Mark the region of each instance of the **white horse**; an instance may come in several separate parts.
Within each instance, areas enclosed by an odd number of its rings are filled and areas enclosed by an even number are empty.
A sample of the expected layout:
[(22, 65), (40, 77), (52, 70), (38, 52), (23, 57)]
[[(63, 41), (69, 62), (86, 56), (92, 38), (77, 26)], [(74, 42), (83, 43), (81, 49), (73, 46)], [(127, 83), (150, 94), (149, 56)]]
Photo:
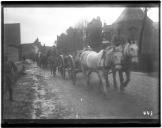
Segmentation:
[(100, 80), (100, 84), (101, 82), (102, 84), (101, 77), (99, 74), (99, 70), (98, 72), (99, 67), (103, 67), (103, 64), (101, 62), (104, 51), (105, 50), (102, 50), (99, 52), (98, 53), (94, 51), (88, 50), (82, 52), (80, 57), (81, 67), (84, 74), (86, 75), (86, 71), (88, 72), (87, 79), (87, 84), (89, 84), (89, 77), (92, 72), (96, 72), (97, 73)]
[[(121, 68), (122, 53), (120, 52), (116, 52), (113, 47), (109, 47), (105, 49), (98, 52), (98, 53), (94, 51), (88, 50), (82, 52), (80, 60), (81, 61), (81, 65), (83, 73), (86, 75), (86, 71), (88, 71), (87, 80), (87, 84), (89, 84), (89, 77), (92, 72), (96, 72), (97, 73), (100, 80), (100, 84), (102, 84), (102, 82), (101, 77), (99, 73), (99, 69), (103, 69), (104, 72), (107, 85), (108, 85), (108, 72), (110, 69), (114, 69), (114, 70), (111, 71), (116, 71), (115, 69), (119, 69)], [(103, 85), (104, 92), (106, 93), (106, 86)]]
[[(138, 49), (139, 49), (137, 44), (133, 41), (127, 43), (124, 45), (119, 46), (121, 47), (123, 52), (122, 51), (123, 55), (122, 68), (119, 72), (119, 75), (121, 84), (120, 89), (123, 90), (124, 90), (125, 86), (126, 87), (130, 80), (130, 69), (132, 64), (134, 63), (138, 63)], [(123, 73), (125, 72), (126, 76), (126, 80), (124, 81)]]

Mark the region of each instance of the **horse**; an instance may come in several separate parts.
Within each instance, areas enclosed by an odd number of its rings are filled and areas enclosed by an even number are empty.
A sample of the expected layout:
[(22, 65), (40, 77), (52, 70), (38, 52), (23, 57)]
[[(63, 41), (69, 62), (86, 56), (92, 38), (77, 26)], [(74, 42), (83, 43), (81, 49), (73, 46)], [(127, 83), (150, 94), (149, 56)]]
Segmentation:
[(41, 53), (40, 56), (40, 67), (44, 69), (47, 68), (47, 63), (48, 65), (47, 61), (48, 63), (47, 58), (48, 58), (46, 54), (45, 53)]
[(101, 66), (102, 68), (101, 62), (100, 64), (104, 51), (105, 50), (102, 50), (99, 52), (98, 53), (94, 51), (90, 48), (84, 48), (82, 51), (81, 55), (80, 56), (81, 69), (84, 75), (88, 77), (86, 77), (87, 79), (87, 85), (89, 85), (89, 80), (90, 82), (89, 77), (92, 72), (98, 73), (96, 74), (98, 75), (100, 82), (100, 84), (102, 84), (101, 75), (100, 77), (99, 70), (98, 70)]
[(117, 88), (116, 76), (116, 72), (120, 70), (122, 67), (122, 62), (123, 56), (122, 51), (118, 49), (118, 48), (114, 46), (109, 46), (111, 47), (108, 47), (104, 50), (105, 52), (103, 56), (104, 59), (103, 66), (104, 64), (103, 68), (104, 66), (103, 70), (104, 76), (106, 83), (106, 87), (104, 88), (108, 87), (109, 89), (110, 85), (108, 79), (108, 74), (110, 71), (110, 69), (113, 76), (113, 81), (115, 89)]
[[(121, 68), (122, 53), (120, 52), (114, 51), (114, 48), (112, 47), (108, 47), (105, 49), (103, 49), (98, 52), (98, 53), (94, 51), (90, 50), (86, 50), (82, 52), (80, 60), (81, 60), (81, 66), (84, 74), (86, 75), (86, 70), (88, 71), (87, 80), (87, 84), (89, 84), (89, 76), (92, 72), (96, 72), (97, 73), (100, 80), (100, 84), (102, 84), (105, 93), (106, 93), (106, 86), (104, 85), (102, 83), (102, 80), (100, 74), (99, 75), (99, 70), (102, 69), (105, 75), (104, 76), (106, 77), (104, 77), (106, 81), (106, 85), (110, 85), (108, 83), (108, 70), (109, 72), (110, 68), (115, 75), (116, 70)], [(116, 85), (116, 79), (114, 78), (114, 81)], [(114, 77), (114, 75), (112, 76)]]
[(53, 55), (50, 55), (48, 58), (48, 62), (51, 74), (55, 77), (56, 76), (57, 62), (57, 57)]
[[(121, 84), (120, 90), (122, 90), (123, 91), (126, 86), (127, 86), (130, 81), (130, 75), (131, 65), (135, 63), (136, 65), (138, 62), (138, 49), (139, 51), (138, 45), (134, 42), (136, 41), (130, 41), (124, 44), (125, 45), (120, 45), (121, 49), (122, 47), (123, 58), (122, 63), (122, 67), (120, 71), (119, 69), (119, 76)], [(126, 80), (124, 81), (123, 73), (125, 72), (126, 76)]]
[(46, 58), (47, 56), (47, 66), (49, 64), (50, 71), (53, 76), (57, 75), (56, 74), (57, 67), (58, 63), (57, 60), (58, 56), (56, 52), (53, 50), (49, 50), (47, 53)]

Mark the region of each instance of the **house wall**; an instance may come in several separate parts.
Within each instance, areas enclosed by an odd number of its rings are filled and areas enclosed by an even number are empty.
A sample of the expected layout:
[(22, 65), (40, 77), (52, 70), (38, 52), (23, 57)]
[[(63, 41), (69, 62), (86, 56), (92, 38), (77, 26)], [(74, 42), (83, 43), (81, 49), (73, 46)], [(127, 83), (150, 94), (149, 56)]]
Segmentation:
[(18, 23), (14, 23), (16, 24), (4, 24), (4, 54), (8, 56), (8, 59), (14, 61), (14, 62), (18, 61), (21, 57), (19, 46), (20, 46), (20, 24)]
[[(118, 37), (122, 37), (126, 40), (128, 39), (132, 40), (136, 40), (138, 45), (139, 45), (140, 31), (141, 31), (142, 21), (140, 20), (136, 20), (134, 21), (126, 21), (115, 24), (113, 24), (114, 28), (114, 34), (120, 36)], [(153, 52), (154, 42), (153, 44), (154, 36), (154, 29), (152, 23), (148, 21), (146, 21), (145, 26), (143, 37), (142, 44), (142, 51), (141, 49), (142, 54), (153, 54), (154, 50)]]
[(30, 44), (23, 44), (21, 45), (22, 49), (22, 56), (27, 56), (34, 52), (34, 47)]

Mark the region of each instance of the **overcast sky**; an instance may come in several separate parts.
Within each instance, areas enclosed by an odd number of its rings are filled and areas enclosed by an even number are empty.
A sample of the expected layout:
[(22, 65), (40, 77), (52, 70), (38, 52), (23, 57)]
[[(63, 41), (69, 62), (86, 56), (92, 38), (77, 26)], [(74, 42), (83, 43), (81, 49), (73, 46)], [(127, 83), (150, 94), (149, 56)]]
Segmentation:
[[(47, 46), (52, 46), (57, 37), (57, 36), (66, 31), (70, 26), (74, 26), (78, 23), (84, 20), (90, 21), (98, 16), (100, 16), (102, 22), (104, 22), (108, 24), (111, 24), (117, 19), (124, 9), (124, 8), (115, 7), (109, 8), (111, 7), (94, 7), (88, 8), (90, 7), (78, 8), (67, 8), (63, 7), (65, 8), (5, 8), (4, 11), (4, 23), (20, 23), (21, 25), (21, 43), (33, 43), (34, 40), (38, 37), (42, 44), (49, 45)], [(148, 15), (154, 22), (158, 22), (158, 16), (159, 16), (158, 12), (158, 8), (152, 8), (148, 10)]]

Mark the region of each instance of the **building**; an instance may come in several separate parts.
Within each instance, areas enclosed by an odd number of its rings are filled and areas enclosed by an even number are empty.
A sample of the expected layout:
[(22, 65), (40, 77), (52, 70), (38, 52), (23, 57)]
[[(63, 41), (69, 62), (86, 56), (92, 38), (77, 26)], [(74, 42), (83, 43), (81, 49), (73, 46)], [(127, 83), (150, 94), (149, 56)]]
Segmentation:
[(28, 57), (32, 55), (30, 54), (33, 54), (38, 53), (41, 48), (42, 47), (40, 42), (38, 38), (32, 43), (29, 43), (21, 44), (22, 54), (22, 56)]
[(20, 31), (20, 23), (15, 23), (13, 24), (4, 24), (4, 45), (3, 43), (4, 49), (4, 54), (8, 56), (8, 59), (15, 62), (21, 59), (21, 51), (20, 46), (21, 40), (20, 36), (21, 38)]
[[(125, 40), (126, 42), (129, 38), (129, 40), (133, 40), (137, 42), (138, 46), (141, 32), (142, 24), (143, 26), (144, 12), (139, 8), (126, 8), (121, 14), (115, 22), (111, 25), (104, 25), (103, 30), (103, 35), (106, 40), (111, 41), (112, 41), (114, 36), (116, 36)], [(154, 64), (149, 64), (153, 62), (159, 63), (158, 62), (157, 56), (159, 53), (159, 31), (159, 27), (156, 25), (154, 23), (149, 17), (146, 17), (146, 21), (144, 25), (144, 31), (142, 41), (142, 46), (141, 50), (142, 58), (141, 60), (143, 61), (142, 64), (143, 67), (147, 67), (147, 69), (146, 70), (153, 67)], [(146, 66), (149, 65), (148, 67)]]

